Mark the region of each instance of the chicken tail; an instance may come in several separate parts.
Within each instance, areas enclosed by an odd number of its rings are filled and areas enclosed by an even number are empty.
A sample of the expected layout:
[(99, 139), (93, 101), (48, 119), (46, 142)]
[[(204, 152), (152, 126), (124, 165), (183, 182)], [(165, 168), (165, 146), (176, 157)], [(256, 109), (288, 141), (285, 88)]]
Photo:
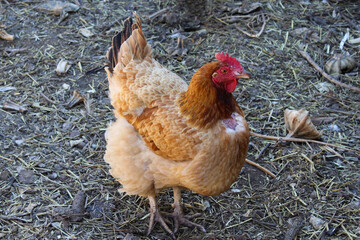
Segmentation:
[(107, 53), (107, 58), (110, 62), (109, 69), (112, 73), (116, 65), (120, 63), (123, 67), (127, 65), (131, 60), (142, 60), (151, 55), (151, 47), (147, 42), (142, 30), (140, 17), (134, 12), (136, 19), (136, 23), (133, 25), (131, 17), (127, 18), (124, 23), (124, 26), (121, 32), (117, 33), (112, 39), (112, 47), (110, 47)]

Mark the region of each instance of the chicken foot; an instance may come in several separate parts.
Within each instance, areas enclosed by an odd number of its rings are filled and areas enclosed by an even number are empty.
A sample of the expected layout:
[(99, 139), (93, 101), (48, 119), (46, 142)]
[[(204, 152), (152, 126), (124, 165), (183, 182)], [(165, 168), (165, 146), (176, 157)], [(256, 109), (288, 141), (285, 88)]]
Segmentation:
[(181, 202), (181, 190), (177, 187), (173, 187), (174, 197), (174, 202), (173, 206), (174, 208), (174, 212), (170, 214), (166, 214), (165, 216), (173, 218), (174, 222), (174, 231), (171, 230), (168, 225), (169, 221), (163, 218), (157, 205), (156, 199), (154, 195), (148, 196), (150, 205), (150, 219), (149, 226), (147, 234), (148, 235), (150, 234), (154, 226), (155, 222), (158, 222), (165, 230), (167, 232), (171, 235), (174, 240), (175, 238), (174, 232), (175, 234), (178, 230), (180, 225), (184, 225), (190, 227), (195, 227), (199, 229), (203, 232), (206, 232), (205, 228), (202, 225), (191, 222), (190, 219), (197, 217), (201, 215), (200, 213), (188, 216), (184, 216), (182, 207)]
[(188, 216), (184, 216), (182, 207), (181, 202), (181, 189), (178, 187), (173, 187), (174, 197), (174, 201), (173, 208), (174, 206), (174, 211), (172, 214), (168, 214), (165, 216), (172, 217), (174, 221), (174, 233), (178, 232), (179, 225), (184, 225), (190, 227), (195, 227), (199, 229), (203, 232), (206, 232), (205, 228), (201, 225), (191, 222), (190, 219), (197, 217), (201, 215), (200, 213)]
[(163, 218), (157, 205), (155, 195), (149, 195), (148, 198), (149, 198), (150, 210), (150, 219), (147, 235), (151, 235), (150, 234), (153, 229), (156, 220), (165, 230), (167, 232), (171, 235), (173, 239), (176, 239), (174, 234), (168, 226), (165, 219)]

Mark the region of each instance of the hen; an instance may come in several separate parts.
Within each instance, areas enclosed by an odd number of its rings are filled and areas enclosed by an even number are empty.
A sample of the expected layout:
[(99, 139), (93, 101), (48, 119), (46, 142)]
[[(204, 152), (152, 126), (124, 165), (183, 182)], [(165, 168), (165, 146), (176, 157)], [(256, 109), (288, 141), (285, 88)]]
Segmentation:
[(181, 189), (188, 189), (206, 196), (217, 195), (228, 190), (237, 177), (244, 163), (249, 143), (249, 130), (243, 113), (232, 94), (236, 87), (238, 80), (242, 78), (249, 78), (238, 61), (227, 54), (221, 53), (216, 54), (217, 61), (205, 64), (193, 76), (189, 85), (177, 75), (163, 67), (152, 57), (151, 48), (143, 35), (140, 18), (135, 14), (137, 21), (133, 25), (130, 17), (125, 21), (123, 30), (114, 36), (107, 54), (110, 65), (105, 69), (108, 77), (111, 102), (117, 120), (109, 126), (106, 132), (107, 147), (104, 159), (110, 164), (112, 176), (122, 184), (120, 192), (148, 197), (150, 205), (150, 219), (148, 234), (152, 231), (155, 221), (160, 223), (169, 234), (174, 235), (160, 213), (155, 197), (160, 190), (172, 187), (174, 194), (174, 211), (171, 215), (174, 219), (174, 233), (178, 230), (179, 224), (197, 227), (204, 232), (204, 227), (190, 221), (184, 216), (181, 205)]

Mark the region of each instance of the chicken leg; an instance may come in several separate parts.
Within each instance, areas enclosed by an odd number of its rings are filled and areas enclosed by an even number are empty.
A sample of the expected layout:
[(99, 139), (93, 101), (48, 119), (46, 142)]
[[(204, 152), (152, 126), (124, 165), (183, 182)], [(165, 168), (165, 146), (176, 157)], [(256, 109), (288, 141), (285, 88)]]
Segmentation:
[(190, 227), (195, 227), (199, 229), (203, 232), (206, 232), (205, 228), (201, 225), (194, 223), (189, 220), (190, 219), (197, 217), (201, 215), (200, 213), (189, 216), (184, 216), (181, 204), (181, 189), (178, 187), (173, 187), (174, 197), (174, 201), (173, 208), (174, 206), (174, 211), (172, 214), (168, 214), (167, 216), (172, 217), (174, 221), (174, 232), (175, 234), (178, 230), (180, 224)]
[(205, 228), (201, 225), (194, 223), (188, 220), (199, 216), (202, 214), (196, 214), (189, 216), (184, 216), (181, 204), (181, 191), (179, 187), (173, 187), (174, 197), (174, 202), (173, 206), (174, 208), (174, 212), (170, 214), (166, 214), (166, 216), (173, 218), (174, 222), (174, 231), (171, 231), (167, 224), (169, 222), (163, 218), (157, 205), (155, 195), (148, 195), (150, 207), (150, 220), (147, 235), (149, 235), (154, 227), (155, 221), (159, 223), (165, 230), (167, 232), (171, 235), (174, 240), (175, 238), (174, 232), (175, 234), (178, 230), (181, 224), (186, 226), (199, 228), (202, 232), (206, 232)]
[(150, 210), (150, 219), (147, 235), (151, 235), (150, 234), (154, 226), (155, 221), (159, 223), (165, 230), (167, 232), (171, 235), (173, 239), (176, 239), (174, 234), (173, 231), (171, 231), (167, 224), (165, 219), (163, 218), (157, 205), (155, 195), (149, 195), (148, 198), (149, 198)]

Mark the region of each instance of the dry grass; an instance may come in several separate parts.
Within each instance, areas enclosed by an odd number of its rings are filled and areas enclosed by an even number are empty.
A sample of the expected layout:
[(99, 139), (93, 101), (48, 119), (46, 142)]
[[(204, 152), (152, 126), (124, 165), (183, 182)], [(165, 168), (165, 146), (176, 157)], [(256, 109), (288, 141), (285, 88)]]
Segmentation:
[[(6, 1), (0, 1), (0, 20), (5, 26), (8, 33), (17, 36), (14, 41), (0, 40), (0, 120), (0, 239), (113, 239), (133, 236), (143, 239), (148, 223), (148, 201), (140, 197), (121, 195), (116, 191), (119, 185), (108, 173), (108, 166), (102, 161), (105, 148), (104, 133), (107, 125), (113, 118), (107, 93), (106, 73), (101, 69), (105, 60), (104, 55), (114, 31), (119, 29), (122, 21), (135, 10), (144, 18), (160, 9), (173, 6), (172, 2), (152, 1), (87, 1), (81, 1), (83, 5), (59, 24), (59, 17), (35, 9), (36, 1)], [(323, 141), (358, 150), (360, 146), (360, 105), (358, 93), (338, 87), (327, 93), (320, 93), (316, 87), (319, 82), (328, 82), (297, 52), (304, 49), (321, 68), (333, 52), (340, 52), (339, 44), (348, 28), (352, 37), (359, 37), (360, 14), (356, 1), (328, 1), (328, 3), (299, 1), (261, 1), (261, 8), (230, 21), (231, 17), (240, 14), (223, 11), (221, 6), (240, 7), (233, 1), (214, 1), (207, 6), (205, 22), (200, 31), (185, 32), (185, 45), (189, 54), (182, 56), (170, 56), (165, 50), (175, 46), (177, 38), (171, 38), (170, 27), (155, 20), (151, 23), (144, 21), (144, 31), (154, 49), (154, 54), (160, 62), (187, 79), (204, 63), (212, 60), (215, 52), (226, 51), (239, 58), (252, 77), (249, 81), (243, 82), (235, 93), (253, 132), (284, 137), (286, 133), (283, 120), (283, 112), (286, 108), (295, 109), (306, 108), (317, 120), (317, 129), (324, 130)], [(281, 143), (252, 137), (248, 157), (275, 173), (278, 178), (274, 179), (247, 164), (230, 191), (216, 197), (206, 197), (187, 191), (183, 198), (186, 213), (203, 213), (195, 222), (205, 225), (207, 233), (203, 234), (194, 229), (181, 228), (177, 236), (182, 239), (292, 239), (295, 234), (298, 239), (360, 239), (360, 198), (359, 157), (355, 152), (307, 143)], [(68, 73), (62, 76), (55, 74), (56, 65), (61, 58), (73, 63)], [(70, 108), (65, 107), (76, 89), (86, 98), (86, 102)], [(166, 191), (158, 197), (164, 212), (171, 212), (171, 193)], [(360, 88), (358, 72), (341, 76), (341, 82)], [(359, 45), (345, 43), (344, 49), (359, 60)], [(261, 12), (265, 13), (266, 25), (262, 34), (254, 38), (239, 32), (236, 26), (251, 34), (257, 34), (263, 25)], [(164, 239), (169, 238), (160, 227), (155, 227), (150, 239)], [(20, 113), (3, 107), (8, 100), (28, 110)], [(326, 223), (316, 230), (310, 222), (310, 215), (321, 219)], [(79, 32), (79, 28), (87, 28), (96, 35), (85, 39)], [(307, 34), (295, 35), (294, 30), (303, 27), (311, 29)], [(81, 201), (85, 201), (85, 211), (78, 211)], [(336, 125), (340, 131), (333, 131), (331, 125)], [(82, 200), (80, 190), (86, 194)]]

